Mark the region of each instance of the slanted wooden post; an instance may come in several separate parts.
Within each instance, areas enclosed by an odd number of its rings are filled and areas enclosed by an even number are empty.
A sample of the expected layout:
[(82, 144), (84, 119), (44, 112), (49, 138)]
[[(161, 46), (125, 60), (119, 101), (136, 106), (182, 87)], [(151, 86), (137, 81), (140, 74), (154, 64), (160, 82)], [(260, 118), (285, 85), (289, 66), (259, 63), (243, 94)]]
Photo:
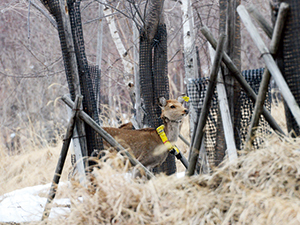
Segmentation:
[(279, 45), (283, 31), (286, 19), (288, 14), (289, 8), (289, 4), (282, 2), (280, 5), (279, 11), (278, 12), (278, 16), (275, 24), (273, 33), (272, 40), (270, 44), (269, 49), (271, 54), (276, 54), (279, 47)]
[(271, 26), (265, 18), (257, 9), (255, 6), (255, 5), (252, 4), (247, 7), (247, 9), (248, 11), (257, 22), (260, 26), (271, 40), (272, 36), (273, 30)]
[(220, 36), (216, 52), (216, 55), (214, 60), (210, 77), (210, 81), (207, 88), (206, 93), (204, 100), (203, 105), (197, 126), (195, 135), (193, 143), (190, 151), (191, 153), (190, 157), (190, 161), (187, 174), (188, 176), (192, 176), (194, 174), (196, 165), (199, 155), (199, 151), (201, 144), (202, 139), (204, 132), (203, 128), (204, 129), (209, 111), (210, 105), (215, 87), (216, 85), (216, 81), (221, 61), (222, 60), (223, 48), (225, 40), (225, 35), (222, 33)]
[[(256, 101), (257, 97), (255, 93), (251, 87), (234, 64), (228, 55), (224, 52), (223, 55), (223, 61), (227, 67), (232, 73), (232, 74), (235, 78), (240, 84), (250, 99), (254, 102)], [(262, 112), (265, 118), (273, 129), (284, 135), (285, 135), (283, 131), (271, 115), (269, 111), (264, 107)], [(215, 50), (218, 42), (215, 39), (212, 34), (206, 26), (204, 26), (200, 29), (202, 33), (210, 43)]]
[(67, 155), (73, 132), (77, 115), (80, 109), (83, 97), (81, 96), (76, 96), (75, 102), (72, 108), (72, 113), (68, 125), (65, 137), (63, 141), (63, 145), (62, 148), (56, 168), (50, 190), (44, 210), (42, 218), (42, 220), (48, 218), (51, 210), (51, 206), (50, 208), (49, 205), (55, 197), (57, 188), (62, 172)]
[[(221, 114), (222, 121), (225, 139), (227, 149), (227, 153), (230, 161), (232, 161), (237, 158), (237, 152), (234, 135), (232, 120), (230, 113), (229, 107), (226, 90), (223, 79), (222, 72), (219, 70), (218, 74), (216, 87), (217, 89), (219, 106)], [(210, 44), (209, 46), (210, 53), (211, 59), (212, 62), (215, 54), (214, 51), (211, 46)]]
[(217, 81), (217, 89), (219, 105), (221, 113), (223, 127), (226, 145), (227, 146), (226, 150), (228, 155), (229, 161), (233, 161), (233, 160), (237, 159), (237, 150), (235, 141), (234, 134), (233, 126), (230, 113), (229, 106), (227, 98), (226, 89), (224, 83), (223, 77), (221, 71), (219, 71)]
[(279, 69), (277, 65), (266, 46), (259, 34), (257, 29), (252, 22), (250, 17), (246, 9), (243, 5), (240, 5), (237, 9), (238, 12), (243, 22), (254, 42), (258, 48), (260, 52), (262, 57), (264, 60), (267, 67), (274, 79), (279, 88), (280, 91), (283, 97), (295, 119), (299, 127), (300, 125), (300, 109), (296, 101)]
[[(254, 136), (255, 130), (259, 123), (259, 118), (261, 114), (264, 102), (265, 102), (266, 94), (268, 90), (268, 86), (270, 81), (271, 76), (267, 68), (265, 68), (263, 76), (257, 97), (257, 99), (251, 120), (246, 140), (246, 144), (250, 146), (252, 145), (252, 137)], [(271, 42), (269, 48), (270, 53), (274, 55), (277, 51), (280, 42), (281, 36), (283, 29), (289, 6), (289, 5), (285, 3), (281, 3), (278, 16), (275, 25), (273, 33)]]
[[(70, 82), (68, 82), (71, 95), (71, 98), (75, 100), (75, 96), (81, 96), (80, 84), (78, 70), (77, 63), (74, 46), (69, 15), (65, 5), (65, 1), (60, 0), (60, 9), (62, 26), (61, 30), (62, 30), (64, 34), (66, 47), (68, 54), (69, 58), (64, 60), (66, 68), (69, 68), (71, 76), (73, 77), (69, 77)], [(77, 166), (81, 177), (85, 176), (85, 171), (80, 169), (85, 168), (84, 161), (83, 163), (84, 157), (88, 157), (84, 123), (80, 120), (76, 120), (75, 128), (73, 139), (73, 143), (80, 143), (73, 147), (76, 155), (76, 159), (81, 166)]]
[[(103, 139), (118, 151), (124, 151), (124, 152), (129, 159), (132, 165), (135, 166), (137, 165), (143, 169), (150, 178), (154, 177), (154, 175), (143, 165), (137, 160), (126, 150), (108, 133), (103, 129), (87, 114), (83, 111), (79, 111), (78, 116), (81, 120), (85, 122), (90, 126), (97, 132), (98, 132)], [(73, 107), (74, 106), (74, 102), (72, 102), (72, 100), (65, 95), (65, 96), (62, 97), (62, 99), (69, 107)]]

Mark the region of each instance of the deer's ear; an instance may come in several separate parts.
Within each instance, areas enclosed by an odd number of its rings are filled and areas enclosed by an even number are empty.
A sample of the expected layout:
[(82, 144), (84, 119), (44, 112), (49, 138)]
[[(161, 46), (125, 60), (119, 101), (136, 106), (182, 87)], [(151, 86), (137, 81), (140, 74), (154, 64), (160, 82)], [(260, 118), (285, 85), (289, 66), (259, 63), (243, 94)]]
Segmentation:
[(178, 102), (182, 104), (185, 100), (184, 100), (183, 96), (179, 96), (177, 100), (178, 100)]
[(165, 107), (167, 105), (167, 101), (164, 97), (160, 97), (158, 100), (160, 108), (161, 107)]

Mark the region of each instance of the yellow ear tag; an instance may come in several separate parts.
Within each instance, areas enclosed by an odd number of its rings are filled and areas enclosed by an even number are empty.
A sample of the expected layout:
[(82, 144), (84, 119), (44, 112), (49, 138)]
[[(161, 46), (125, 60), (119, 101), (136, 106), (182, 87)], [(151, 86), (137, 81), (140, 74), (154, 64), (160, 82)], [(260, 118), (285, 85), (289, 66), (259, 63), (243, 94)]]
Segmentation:
[(189, 97), (187, 96), (186, 96), (181, 97), (185, 100), (184, 101), (188, 102), (189, 101)]

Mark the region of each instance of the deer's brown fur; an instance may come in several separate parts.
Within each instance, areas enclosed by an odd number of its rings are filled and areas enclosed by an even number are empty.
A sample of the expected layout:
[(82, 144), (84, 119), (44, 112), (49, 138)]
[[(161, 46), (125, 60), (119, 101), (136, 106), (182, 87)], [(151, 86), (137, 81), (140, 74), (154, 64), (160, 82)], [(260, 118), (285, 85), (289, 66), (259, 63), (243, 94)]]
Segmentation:
[[(103, 129), (115, 138), (123, 147), (128, 149), (142, 164), (150, 169), (164, 162), (168, 154), (168, 149), (164, 146), (160, 137), (157, 133), (155, 129), (151, 128), (147, 128), (136, 130), (127, 129), (133, 126), (129, 124), (122, 127), (121, 128), (103, 127)], [(178, 139), (180, 127), (182, 120), (188, 113), (187, 109), (182, 105), (182, 100), (180, 99), (179, 101), (174, 99), (168, 100), (163, 99), (165, 98), (160, 98), (160, 105), (162, 109), (161, 117), (163, 121), (165, 128), (165, 132), (170, 142), (174, 142)]]

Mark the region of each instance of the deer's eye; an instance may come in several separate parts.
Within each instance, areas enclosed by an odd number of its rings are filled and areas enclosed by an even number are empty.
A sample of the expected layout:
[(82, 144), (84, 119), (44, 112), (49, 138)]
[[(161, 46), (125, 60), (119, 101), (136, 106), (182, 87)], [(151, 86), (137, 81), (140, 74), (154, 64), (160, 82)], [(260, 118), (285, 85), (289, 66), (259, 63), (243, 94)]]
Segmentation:
[(174, 109), (176, 107), (173, 105), (169, 107), (172, 108)]

